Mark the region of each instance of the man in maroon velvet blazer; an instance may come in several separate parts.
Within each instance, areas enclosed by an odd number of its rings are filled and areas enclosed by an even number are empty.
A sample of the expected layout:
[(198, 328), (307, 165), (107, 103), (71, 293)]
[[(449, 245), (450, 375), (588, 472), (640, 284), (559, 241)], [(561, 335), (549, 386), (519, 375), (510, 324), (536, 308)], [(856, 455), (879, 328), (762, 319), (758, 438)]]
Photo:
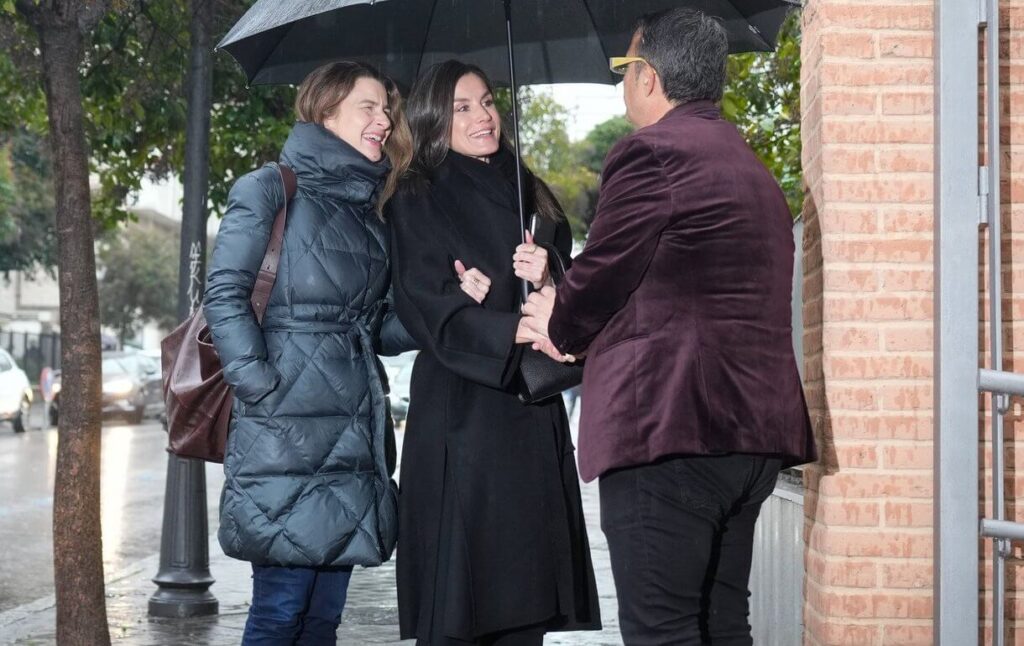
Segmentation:
[(779, 468), (815, 460), (815, 446), (791, 342), (791, 296), (794, 249), (791, 212), (777, 183), (717, 107), (724, 85), (728, 41), (720, 23), (692, 10), (680, 9), (641, 20), (626, 58), (612, 60), (623, 68), (627, 116), (639, 129), (618, 143), (606, 159), (598, 208), (586, 246), (557, 289), (534, 294), (524, 309), (534, 330), (550, 337), (549, 354), (586, 355), (579, 439), (580, 473), (588, 481), (600, 476), (603, 529), (607, 535), (620, 606), (620, 627), (626, 644), (751, 644), (747, 597), (754, 525), (761, 505), (773, 489)]

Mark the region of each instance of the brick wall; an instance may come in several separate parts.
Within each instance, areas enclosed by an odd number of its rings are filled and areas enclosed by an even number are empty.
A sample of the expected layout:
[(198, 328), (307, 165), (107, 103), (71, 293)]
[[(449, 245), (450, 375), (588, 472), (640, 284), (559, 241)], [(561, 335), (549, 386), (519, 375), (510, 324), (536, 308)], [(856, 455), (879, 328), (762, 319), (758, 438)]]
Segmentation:
[(808, 191), (805, 207), (804, 271), (805, 377), (808, 398), (823, 460), (806, 469), (806, 644), (930, 644), (932, 607), (932, 327), (933, 305), (932, 223), (933, 159), (933, 2), (807, 0), (803, 13), (803, 160)]

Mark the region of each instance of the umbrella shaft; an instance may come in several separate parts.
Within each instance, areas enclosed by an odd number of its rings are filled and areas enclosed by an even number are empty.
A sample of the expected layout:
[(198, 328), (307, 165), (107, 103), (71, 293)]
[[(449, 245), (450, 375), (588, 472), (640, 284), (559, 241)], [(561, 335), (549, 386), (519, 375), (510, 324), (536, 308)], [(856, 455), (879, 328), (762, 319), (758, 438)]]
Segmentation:
[[(518, 111), (518, 94), (515, 76), (515, 63), (512, 28), (511, 0), (504, 0), (504, 7), (506, 22), (506, 30), (509, 61), (509, 71), (512, 117), (514, 154), (515, 158), (516, 178), (517, 204), (520, 221), (520, 229), (523, 243), (525, 243), (525, 230), (526, 222), (524, 204), (522, 166), (520, 150), (519, 116)], [(522, 280), (521, 289), (524, 303), (529, 293), (529, 286), (527, 280)]]

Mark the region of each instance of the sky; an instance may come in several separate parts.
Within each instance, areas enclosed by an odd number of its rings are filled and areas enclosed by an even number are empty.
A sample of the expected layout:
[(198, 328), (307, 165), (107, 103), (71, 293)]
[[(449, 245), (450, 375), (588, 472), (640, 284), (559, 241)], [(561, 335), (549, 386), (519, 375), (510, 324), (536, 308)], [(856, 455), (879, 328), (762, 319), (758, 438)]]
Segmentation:
[(533, 85), (534, 89), (550, 92), (554, 99), (566, 107), (573, 116), (568, 122), (568, 133), (571, 140), (581, 140), (595, 126), (611, 117), (624, 115), (625, 110), (622, 98), (622, 83), (617, 85), (577, 84)]

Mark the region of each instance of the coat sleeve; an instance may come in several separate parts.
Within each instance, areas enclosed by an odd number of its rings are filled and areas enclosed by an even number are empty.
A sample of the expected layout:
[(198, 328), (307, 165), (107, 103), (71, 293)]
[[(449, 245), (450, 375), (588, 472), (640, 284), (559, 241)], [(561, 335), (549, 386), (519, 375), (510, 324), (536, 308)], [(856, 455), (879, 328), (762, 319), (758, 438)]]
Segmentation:
[(519, 358), (515, 337), (521, 314), (489, 310), (479, 304), (461, 290), (453, 266), (453, 251), (445, 240), (449, 239), (439, 227), (448, 226), (447, 219), (424, 188), (414, 193), (403, 191), (393, 199), (391, 208), (393, 283), (396, 310), (403, 324), (422, 349), (435, 355), (446, 368), (467, 379), (496, 388), (506, 388), (515, 372)]
[(574, 259), (572, 267), (558, 287), (554, 309), (549, 324), (549, 336), (558, 349), (567, 353), (582, 353), (617, 312), (623, 308), (643, 277), (655, 253), (661, 234), (669, 224), (673, 212), (672, 191), (665, 178), (665, 174), (651, 146), (641, 138), (633, 136), (622, 140), (608, 156), (597, 210), (585, 249)]
[(204, 301), (204, 313), (212, 335), (212, 339), (223, 367), (225, 379), (239, 399), (250, 404), (258, 402), (275, 388), (280, 378), (275, 369), (268, 363), (265, 341), (250, 303), (255, 280), (268, 245), (275, 216), (283, 199), (280, 188), (260, 178), (261, 170), (241, 177), (231, 189), (226, 210), (216, 239)]
[(395, 356), (408, 351), (417, 350), (419, 346), (406, 329), (399, 318), (394, 306), (393, 287), (384, 303), (384, 313), (379, 336), (377, 352), (385, 356)]

